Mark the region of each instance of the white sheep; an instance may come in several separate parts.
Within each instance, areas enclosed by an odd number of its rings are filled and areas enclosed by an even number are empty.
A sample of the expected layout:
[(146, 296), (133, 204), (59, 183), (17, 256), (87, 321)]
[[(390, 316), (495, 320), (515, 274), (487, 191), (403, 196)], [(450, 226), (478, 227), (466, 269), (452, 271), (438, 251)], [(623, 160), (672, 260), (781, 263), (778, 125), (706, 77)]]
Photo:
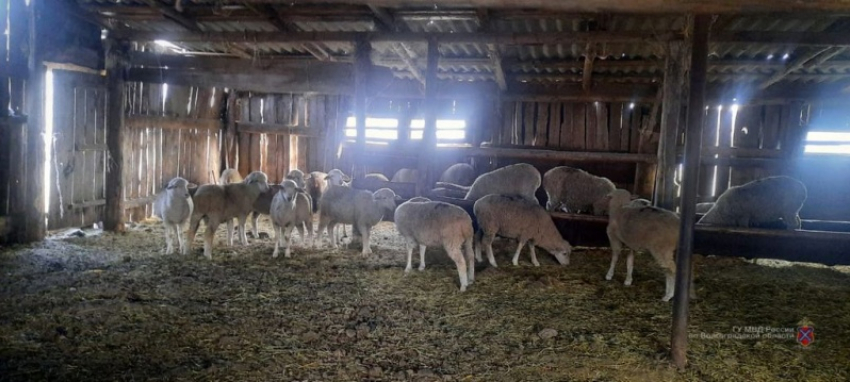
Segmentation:
[(402, 168), (395, 173), (391, 179), (392, 182), (417, 183), (419, 180), (419, 171), (416, 169)]
[(418, 197), (414, 197), (408, 200), (407, 202), (415, 203), (420, 202), (418, 203), (424, 202), (428, 202), (432, 201), (428, 198), (419, 196)]
[(462, 186), (469, 186), (475, 181), (475, 170), (471, 165), (464, 163), (459, 163), (451, 166), (444, 171), (440, 177), (439, 182), (455, 184)]
[(606, 178), (593, 175), (583, 170), (566, 166), (560, 166), (547, 171), (543, 177), (543, 186), (548, 198), (546, 209), (550, 211), (558, 211), (564, 208), (567, 212), (576, 213), (589, 212), (595, 215), (604, 215), (607, 211), (607, 204), (604, 198), (617, 187)]
[[(632, 285), (632, 278), (634, 255), (633, 251), (648, 251), (665, 273), (666, 280), (665, 293), (661, 301), (668, 301), (673, 297), (676, 267), (674, 256), (677, 247), (679, 236), (679, 217), (673, 212), (657, 207), (643, 205), (639, 203), (632, 204), (630, 192), (622, 189), (617, 189), (605, 198), (609, 203), (609, 222), (607, 228), (607, 232), (612, 252), (611, 264), (605, 278), (611, 281), (621, 251), (624, 244), (633, 250), (628, 253), (627, 262), (627, 274), (624, 285)], [(690, 284), (690, 295), (694, 297), (693, 283)]]
[[(473, 229), (471, 217), (461, 208), (447, 203), (429, 201), (409, 201), (402, 204), (395, 210), (394, 219), (398, 232), (406, 239), (407, 255), (407, 264), (404, 273), (409, 273), (412, 268), (412, 256), (415, 245), (419, 247), (420, 260), (419, 271), (425, 270), (425, 252), (427, 246), (442, 246), (450, 258), (455, 262), (459, 278), (461, 293), (474, 281)], [(463, 245), (464, 252), (460, 251)]]
[(369, 173), (364, 176), (364, 178), (369, 179), (375, 179), (386, 182), (389, 182), (389, 179), (384, 175), (380, 173)]
[(488, 172), (481, 175), (468, 187), (461, 186), (449, 183), (438, 182), (437, 185), (449, 189), (455, 189), (467, 191), (464, 199), (474, 201), (490, 194), (515, 195), (522, 195), (530, 198), (534, 198), (535, 191), (540, 187), (541, 181), (541, 177), (539, 171), (533, 166), (529, 164), (521, 163), (511, 165)]
[(362, 234), (363, 240), (362, 255), (371, 254), (370, 241), (370, 229), (386, 216), (391, 216), (396, 206), (395, 201), (397, 197), (391, 189), (383, 188), (372, 193), (362, 190), (357, 190), (344, 186), (330, 186), (320, 201), (320, 219), (318, 231), (320, 235), (326, 228), (333, 247), (338, 248), (334, 230), (334, 226), (339, 223), (353, 225), (353, 234)]
[(193, 201), (188, 190), (188, 181), (181, 177), (176, 177), (168, 183), (165, 190), (158, 195), (154, 204), (154, 214), (161, 218), (164, 226), (166, 246), (166, 254), (172, 254), (174, 250), (171, 237), (172, 231), (176, 238), (180, 252), (186, 256), (189, 252), (189, 248), (184, 237), (185, 232), (183, 227), (189, 220), (193, 210)]
[(288, 179), (281, 183), (281, 189), (275, 196), (271, 204), (270, 211), (275, 233), (275, 248), (273, 254), (273, 258), (277, 258), (279, 251), (279, 246), (283, 243), (285, 250), (285, 257), (290, 258), (290, 250), (293, 227), (298, 230), (302, 238), (302, 243), (305, 238), (305, 229), (309, 238), (309, 243), (305, 242), (306, 246), (311, 246), (313, 238), (312, 230), (312, 207), (309, 195), (304, 192), (301, 192), (294, 181)]
[(763, 225), (781, 219), (789, 230), (800, 229), (801, 225), (799, 213), (807, 197), (807, 191), (805, 186), (802, 182), (787, 176), (776, 176), (761, 179), (727, 189), (717, 200), (714, 206), (699, 220), (698, 224), (735, 227), (746, 227)]
[(555, 226), (551, 216), (538, 204), (536, 199), (518, 195), (488, 195), (475, 202), (473, 209), (479, 228), (479, 243), (476, 247), (476, 257), (480, 259), (481, 245), (485, 247), (490, 265), (497, 267), (493, 254), (492, 243), (496, 235), (517, 240), (518, 246), (512, 260), (513, 265), (518, 265), (519, 254), (527, 242), (529, 245), (532, 262), (535, 266), (540, 266), (536, 257), (535, 246), (542, 248), (551, 253), (561, 265), (568, 265), (572, 247), (561, 235)]
[(234, 183), (238, 183), (243, 181), (241, 174), (236, 169), (228, 168), (223, 170), (219, 179), (219, 185), (224, 185)]
[(190, 221), (188, 241), (190, 250), (196, 233), (202, 220), (206, 222), (206, 229), (204, 239), (204, 255), (210, 260), (214, 235), (219, 223), (227, 222), (227, 239), (228, 245), (232, 245), (233, 218), (237, 218), (240, 237), (243, 245), (247, 245), (247, 238), (245, 232), (245, 222), (248, 216), (253, 210), (253, 204), (261, 193), (269, 189), (267, 182), (268, 178), (263, 172), (255, 171), (248, 175), (242, 183), (235, 183), (224, 185), (215, 185), (209, 184), (200, 186), (194, 196), (194, 208)]

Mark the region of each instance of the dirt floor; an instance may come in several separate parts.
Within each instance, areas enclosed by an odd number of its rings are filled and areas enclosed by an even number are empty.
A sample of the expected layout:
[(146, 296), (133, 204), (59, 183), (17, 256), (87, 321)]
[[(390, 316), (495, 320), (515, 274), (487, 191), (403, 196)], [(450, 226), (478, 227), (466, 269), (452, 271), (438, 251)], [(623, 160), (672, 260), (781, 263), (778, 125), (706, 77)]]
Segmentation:
[[(292, 259), (271, 259), (272, 240), (252, 240), (248, 247), (225, 248), (221, 229), (212, 262), (200, 256), (200, 237), (191, 256), (164, 255), (161, 224), (152, 221), (135, 226), (125, 235), (106, 234), (47, 240), (36, 245), (2, 249), (0, 258), (0, 381), (361, 381), (771, 381), (775, 380), (850, 381), (850, 275), (834, 268), (803, 266), (762, 266), (734, 258), (696, 257), (698, 300), (691, 305), (689, 369), (680, 373), (669, 366), (671, 303), (662, 303), (663, 276), (647, 254), (636, 257), (634, 286), (622, 286), (626, 266), (621, 263), (614, 281), (604, 281), (610, 254), (604, 249), (577, 248), (568, 267), (557, 266), (550, 255), (541, 254), (541, 268), (532, 267), (525, 252), (518, 267), (509, 264), (514, 242), (501, 240), (497, 251), (498, 269), (478, 263), (475, 282), (466, 293), (459, 293), (456, 269), (440, 249), (429, 249), (427, 270), (404, 276), (405, 253), (391, 223), (379, 224), (374, 255), (364, 259), (357, 250), (322, 250), (295, 248)], [(802, 320), (808, 320), (815, 329), (815, 342), (805, 349), (793, 338)]]

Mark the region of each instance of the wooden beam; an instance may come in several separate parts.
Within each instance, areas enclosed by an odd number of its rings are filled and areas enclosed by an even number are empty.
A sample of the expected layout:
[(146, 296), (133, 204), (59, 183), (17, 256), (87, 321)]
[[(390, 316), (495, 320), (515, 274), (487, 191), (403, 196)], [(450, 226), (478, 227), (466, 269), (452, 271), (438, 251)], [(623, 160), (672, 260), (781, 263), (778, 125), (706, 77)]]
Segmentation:
[(172, 42), (203, 42), (218, 43), (229, 42), (262, 43), (351, 42), (364, 39), (374, 42), (426, 42), (434, 37), (438, 43), (472, 43), (510, 45), (543, 44), (562, 44), (566, 42), (578, 43), (585, 42), (637, 44), (682, 39), (681, 33), (652, 33), (632, 31), (564, 32), (534, 33), (519, 33), (497, 32), (483, 33), (469, 32), (447, 33), (407, 32), (299, 32), (289, 33), (267, 32), (169, 32), (128, 31), (121, 33), (118, 37), (141, 42), (164, 40)]
[[(653, 154), (643, 154), (600, 152), (567, 151), (520, 147), (501, 147), (483, 146), (478, 147), (455, 149), (459, 155), (468, 156), (478, 156), (501, 157), (532, 160), (539, 161), (567, 161), (590, 162), (615, 163), (657, 163), (657, 156)], [(449, 152), (452, 149), (444, 149)]]
[(306, 128), (302, 126), (297, 126), (285, 124), (269, 123), (243, 122), (238, 121), (235, 124), (237, 132), (243, 133), (266, 134), (282, 134), (291, 136), (312, 137), (320, 137), (324, 135), (324, 131), (313, 128)]
[(544, 86), (526, 83), (510, 83), (508, 92), (502, 96), (503, 100), (516, 100), (542, 102), (563, 101), (594, 102), (595, 101), (606, 102), (656, 102), (658, 86), (654, 85), (610, 84), (597, 84), (592, 92), (584, 92), (580, 84), (560, 84), (556, 86)]
[[(354, 94), (353, 98), (355, 119), (356, 123), (356, 145), (355, 154), (357, 158), (361, 157), (366, 151), (366, 129), (365, 125), (367, 116), (367, 97), (369, 92), (367, 88), (372, 65), (370, 58), (370, 54), (372, 49), (370, 41), (364, 40), (357, 40), (355, 47), (354, 86)], [(359, 164), (355, 166), (352, 176), (356, 177), (365, 175), (365, 168)]]
[(687, 347), (688, 333), (687, 328), (689, 297), (689, 291), (692, 275), (691, 259), (692, 255), (696, 200), (699, 176), (700, 150), (705, 110), (704, 105), (708, 50), (708, 44), (711, 16), (701, 14), (693, 17), (693, 27), (689, 76), (689, 88), (683, 181), (680, 208), (680, 230), (676, 256), (675, 290), (673, 306), (673, 315), (671, 349), (673, 364), (681, 370), (687, 365)]
[(145, 128), (153, 127), (171, 130), (189, 129), (212, 130), (219, 130), (222, 126), (222, 121), (217, 119), (177, 118), (173, 117), (146, 115), (133, 115), (125, 118), (124, 125), (126, 129)]
[(127, 56), (128, 47), (126, 43), (113, 40), (107, 40), (106, 64), (107, 78), (107, 116), (106, 135), (108, 154), (108, 162), (106, 178), (106, 205), (104, 213), (104, 230), (118, 232), (124, 231), (124, 198), (124, 157), (123, 146), (125, 138), (125, 116), (124, 107), (126, 99), (124, 79), (127, 67)]
[(582, 73), (582, 88), (584, 91), (588, 91), (592, 85), (591, 82), (594, 61), (596, 54), (596, 44), (588, 42), (586, 46), (585, 51), (585, 56), (583, 68)]
[(381, 29), (388, 31), (392, 31), (396, 30), (395, 18), (385, 9), (368, 3), (368, 7), (374, 15), (374, 17), (379, 21)]
[(772, 32), (750, 31), (736, 31), (734, 32), (720, 32), (712, 36), (712, 43), (750, 43), (773, 44), (805, 46), (850, 46), (850, 34), (844, 33), (800, 32)]
[(27, 16), (28, 24), (28, 45), (27, 66), (29, 74), (25, 89), (26, 95), (25, 113), (28, 117), (26, 128), (26, 189), (24, 213), (25, 231), (24, 242), (33, 242), (42, 240), (46, 235), (46, 213), (44, 203), (44, 189), (48, 186), (44, 181), (44, 176), (46, 153), (46, 145), (43, 137), (45, 122), (44, 107), (45, 85), (45, 70), (43, 64), (43, 57), (47, 47), (48, 25), (41, 22), (42, 14), (47, 11), (44, 0), (30, 0)]
[(422, 147), (419, 153), (419, 161), (418, 166), (419, 174), (419, 178), (417, 182), (417, 195), (422, 195), (425, 189), (429, 189), (428, 185), (433, 184), (432, 168), (431, 164), (433, 159), (437, 144), (436, 130), (437, 114), (437, 100), (436, 100), (438, 81), (437, 74), (440, 55), (439, 46), (436, 40), (428, 41), (427, 68), (425, 86), (424, 115), (424, 127), (423, 132)]
[(793, 72), (802, 68), (806, 63), (824, 53), (834, 48), (825, 47), (827, 48), (817, 48), (811, 49), (804, 53), (787, 64), (783, 70), (777, 72), (760, 84), (757, 87), (762, 90), (780, 81)]
[(495, 77), (496, 82), (498, 86), (501, 91), (507, 91), (507, 85), (505, 72), (502, 65), (502, 57), (500, 52), (495, 44), (488, 44), (488, 50), (491, 62), (491, 66), (493, 69), (493, 73)]
[(687, 42), (668, 42), (665, 75), (662, 93), (661, 133), (658, 150), (659, 165), (657, 170), (654, 200), (655, 205), (670, 210), (675, 210), (674, 200), (675, 196), (674, 192), (675, 186), (674, 181), (675, 171), (678, 164), (677, 152), (678, 140), (684, 124), (681, 118), (687, 99), (687, 76), (689, 61), (689, 47)]

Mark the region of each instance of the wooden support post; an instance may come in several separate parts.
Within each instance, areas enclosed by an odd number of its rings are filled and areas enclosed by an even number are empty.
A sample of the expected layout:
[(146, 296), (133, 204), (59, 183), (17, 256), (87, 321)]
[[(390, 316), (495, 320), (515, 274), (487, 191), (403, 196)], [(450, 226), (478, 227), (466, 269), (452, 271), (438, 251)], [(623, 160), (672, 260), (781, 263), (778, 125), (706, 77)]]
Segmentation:
[(437, 84), (438, 80), (437, 76), (439, 59), (439, 47), (436, 38), (428, 41), (428, 50), (425, 93), (424, 108), (424, 125), (423, 138), (422, 142), (423, 146), (420, 151), (419, 164), (419, 182), (417, 182), (417, 195), (421, 195), (428, 185), (432, 184), (430, 163), (435, 160), (436, 150), (436, 129), (437, 109), (436, 100)]
[(596, 54), (596, 44), (592, 42), (588, 42), (586, 46), (585, 53), (585, 57), (582, 74), (582, 89), (587, 92), (591, 87), (592, 75), (593, 67)]
[(123, 144), (125, 139), (124, 135), (125, 75), (127, 65), (126, 56), (128, 49), (127, 42), (111, 40), (107, 42), (106, 62), (105, 67), (107, 71), (107, 134), (108, 164), (106, 178), (106, 205), (104, 215), (104, 229), (109, 231), (120, 232), (124, 230), (124, 162)]
[(46, 151), (44, 136), (44, 88), (45, 70), (42, 59), (42, 54), (45, 50), (42, 29), (45, 25), (39, 20), (44, 9), (43, 0), (31, 0), (28, 14), (29, 44), (28, 70), (29, 74), (26, 85), (26, 102), (25, 109), (28, 116), (26, 131), (26, 202), (24, 210), (25, 216), (25, 229), (24, 242), (32, 242), (42, 240), (46, 234), (46, 216), (44, 195), (45, 187), (44, 178)]
[(658, 162), (654, 200), (655, 205), (670, 210), (674, 209), (675, 190), (674, 181), (675, 172), (677, 165), (677, 149), (681, 128), (681, 117), (687, 97), (687, 79), (689, 46), (683, 42), (669, 42), (668, 47), (662, 98), (661, 133), (658, 151)]
[(682, 195), (680, 207), (680, 236), (677, 250), (675, 289), (673, 309), (671, 350), (673, 363), (678, 369), (683, 369), (687, 363), (686, 355), (688, 334), (687, 329), (689, 294), (689, 287), (691, 280), (691, 259), (692, 253), (696, 202), (704, 112), (704, 105), (707, 65), (709, 28), (711, 20), (709, 15), (700, 14), (694, 17), (691, 60), (689, 76), (689, 91), (684, 162), (684, 175), (682, 185)]
[(498, 86), (501, 91), (507, 91), (507, 85), (505, 72), (502, 63), (502, 57), (499, 51), (497, 46), (493, 44), (488, 44), (488, 49), (495, 78)]
[[(366, 151), (366, 133), (365, 124), (366, 122), (367, 88), (369, 74), (371, 67), (370, 55), (371, 45), (368, 40), (357, 40), (355, 47), (354, 90), (354, 108), (356, 124), (356, 154), (355, 158), (362, 158)], [(355, 159), (355, 168), (352, 175), (353, 177), (365, 175), (365, 170), (362, 165)]]

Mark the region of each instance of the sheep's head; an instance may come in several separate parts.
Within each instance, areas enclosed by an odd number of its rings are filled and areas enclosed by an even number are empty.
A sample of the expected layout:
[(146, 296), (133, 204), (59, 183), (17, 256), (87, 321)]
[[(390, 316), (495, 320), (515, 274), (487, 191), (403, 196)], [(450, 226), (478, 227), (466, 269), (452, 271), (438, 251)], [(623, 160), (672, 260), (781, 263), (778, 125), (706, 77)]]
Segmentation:
[(293, 201), (299, 190), (298, 186), (293, 180), (287, 179), (280, 184), (281, 188), (279, 192), (283, 194), (285, 199), (288, 201)]
[(391, 189), (387, 188), (381, 188), (373, 193), (373, 199), (378, 205), (391, 214), (393, 213), (396, 207), (396, 202), (399, 198)]
[(342, 183), (350, 181), (350, 178), (344, 174), (341, 170), (337, 169), (331, 169), (327, 174), (325, 178), (328, 182), (329, 185), (334, 185), (338, 186), (344, 184)]
[(564, 265), (569, 265), (569, 259), (571, 252), (572, 248), (569, 243), (564, 239), (563, 242), (554, 250), (550, 251), (554, 257), (555, 257), (559, 264)]
[(305, 176), (303, 172), (297, 169), (294, 169), (287, 174), (285, 178), (293, 181), (298, 187), (303, 189), (305, 186)]
[(616, 189), (608, 194), (603, 198), (608, 204), (608, 209), (609, 213), (625, 204), (629, 203), (632, 198), (631, 194), (627, 190), (621, 189)]
[(268, 177), (264, 172), (260, 171), (254, 171), (247, 176), (243, 181), (243, 183), (256, 185), (259, 188), (260, 192), (267, 192), (269, 188), (268, 183)]
[(176, 177), (169, 182), (166, 188), (168, 192), (174, 195), (184, 198), (189, 199), (190, 195), (188, 188), (189, 182), (185, 179), (181, 177)]

